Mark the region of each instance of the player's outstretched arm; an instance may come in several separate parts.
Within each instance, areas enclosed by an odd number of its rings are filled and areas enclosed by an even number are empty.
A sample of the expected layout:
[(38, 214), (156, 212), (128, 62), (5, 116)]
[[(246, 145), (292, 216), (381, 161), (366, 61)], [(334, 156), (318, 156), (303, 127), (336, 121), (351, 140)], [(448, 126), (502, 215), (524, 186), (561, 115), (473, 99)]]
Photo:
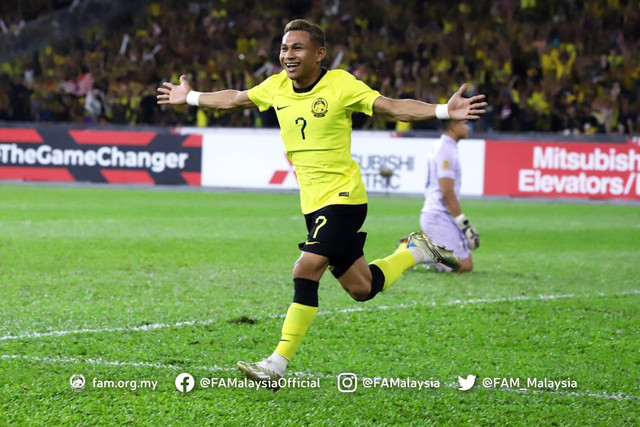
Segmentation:
[(481, 114), (485, 114), (487, 110), (483, 109), (488, 105), (484, 100), (486, 95), (479, 95), (469, 98), (463, 98), (462, 95), (467, 89), (467, 85), (463, 84), (460, 88), (449, 100), (447, 104), (435, 105), (411, 99), (393, 99), (382, 96), (378, 97), (374, 103), (374, 113), (390, 116), (400, 121), (416, 121), (432, 119), (473, 120), (478, 119)]
[(225, 90), (214, 92), (201, 92), (193, 91), (189, 83), (183, 74), (180, 78), (180, 84), (178, 85), (168, 82), (164, 82), (162, 87), (158, 88), (157, 103), (162, 104), (181, 105), (186, 103), (193, 105), (220, 110), (231, 110), (241, 108), (249, 108), (255, 106), (248, 96), (247, 91)]

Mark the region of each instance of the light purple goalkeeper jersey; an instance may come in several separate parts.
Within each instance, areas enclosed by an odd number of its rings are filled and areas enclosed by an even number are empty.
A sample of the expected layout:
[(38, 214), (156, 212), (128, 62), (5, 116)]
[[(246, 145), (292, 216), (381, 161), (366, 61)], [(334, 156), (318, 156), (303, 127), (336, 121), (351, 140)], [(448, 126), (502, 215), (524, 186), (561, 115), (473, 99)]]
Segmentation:
[(449, 213), (444, 201), (439, 183), (439, 178), (450, 178), (454, 180), (454, 189), (456, 197), (460, 200), (461, 173), (461, 169), (458, 157), (458, 147), (455, 140), (446, 135), (442, 135), (440, 139), (435, 143), (429, 156), (428, 173), (425, 188), (425, 201), (421, 212), (438, 212)]
[[(450, 178), (454, 180), (454, 190), (457, 198), (460, 199), (461, 169), (458, 157), (458, 147), (456, 141), (443, 134), (440, 139), (435, 143), (429, 156), (428, 174), (425, 189), (425, 200), (420, 217), (420, 224), (423, 231), (437, 244), (452, 250), (457, 257), (461, 259), (469, 258), (470, 254), (467, 241), (462, 232), (449, 212), (444, 202), (439, 182), (439, 178)], [(437, 269), (444, 271), (451, 271), (448, 267), (439, 264)]]

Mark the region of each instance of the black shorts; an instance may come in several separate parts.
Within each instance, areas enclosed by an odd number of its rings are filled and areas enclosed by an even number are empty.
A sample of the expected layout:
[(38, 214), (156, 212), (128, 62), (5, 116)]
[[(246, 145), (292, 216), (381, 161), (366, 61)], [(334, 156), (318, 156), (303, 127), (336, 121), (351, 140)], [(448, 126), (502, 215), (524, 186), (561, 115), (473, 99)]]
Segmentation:
[(300, 250), (324, 256), (329, 258), (332, 273), (337, 279), (348, 270), (354, 262), (364, 254), (363, 249), (366, 237), (366, 233), (359, 231), (365, 221), (367, 212), (367, 204), (359, 205), (330, 205), (304, 216), (308, 232), (307, 240), (299, 244)]

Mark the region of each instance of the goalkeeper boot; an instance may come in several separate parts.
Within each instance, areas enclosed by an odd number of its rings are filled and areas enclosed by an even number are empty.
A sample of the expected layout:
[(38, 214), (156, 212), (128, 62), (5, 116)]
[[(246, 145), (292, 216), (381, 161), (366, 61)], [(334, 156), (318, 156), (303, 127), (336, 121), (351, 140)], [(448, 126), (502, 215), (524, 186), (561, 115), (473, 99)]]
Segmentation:
[(408, 247), (416, 247), (422, 249), (426, 254), (428, 259), (427, 262), (434, 263), (440, 263), (455, 270), (460, 267), (459, 259), (455, 256), (451, 250), (449, 250), (442, 246), (437, 245), (426, 235), (422, 232), (414, 232), (409, 235), (408, 243)]
[(248, 363), (240, 360), (237, 364), (238, 369), (250, 380), (257, 382), (266, 382), (266, 388), (276, 391), (280, 388), (278, 384), (279, 380), (283, 377), (283, 373), (280, 373), (269, 358), (267, 358), (255, 363)]

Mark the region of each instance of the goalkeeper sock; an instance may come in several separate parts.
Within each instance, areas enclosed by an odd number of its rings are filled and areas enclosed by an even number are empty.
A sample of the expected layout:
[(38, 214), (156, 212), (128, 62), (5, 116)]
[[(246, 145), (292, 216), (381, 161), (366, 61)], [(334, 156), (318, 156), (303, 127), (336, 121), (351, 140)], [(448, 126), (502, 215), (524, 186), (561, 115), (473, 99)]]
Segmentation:
[(312, 322), (318, 310), (318, 290), (319, 282), (300, 278), (294, 278), (294, 300), (288, 310), (283, 324), (281, 340), (276, 349), (275, 352), (290, 361)]
[(389, 286), (398, 280), (401, 276), (403, 272), (416, 265), (416, 260), (409, 250), (401, 250), (403, 251), (398, 251), (391, 255), (383, 259), (376, 260), (371, 263), (379, 268), (384, 276), (384, 284), (382, 290), (386, 290)]

